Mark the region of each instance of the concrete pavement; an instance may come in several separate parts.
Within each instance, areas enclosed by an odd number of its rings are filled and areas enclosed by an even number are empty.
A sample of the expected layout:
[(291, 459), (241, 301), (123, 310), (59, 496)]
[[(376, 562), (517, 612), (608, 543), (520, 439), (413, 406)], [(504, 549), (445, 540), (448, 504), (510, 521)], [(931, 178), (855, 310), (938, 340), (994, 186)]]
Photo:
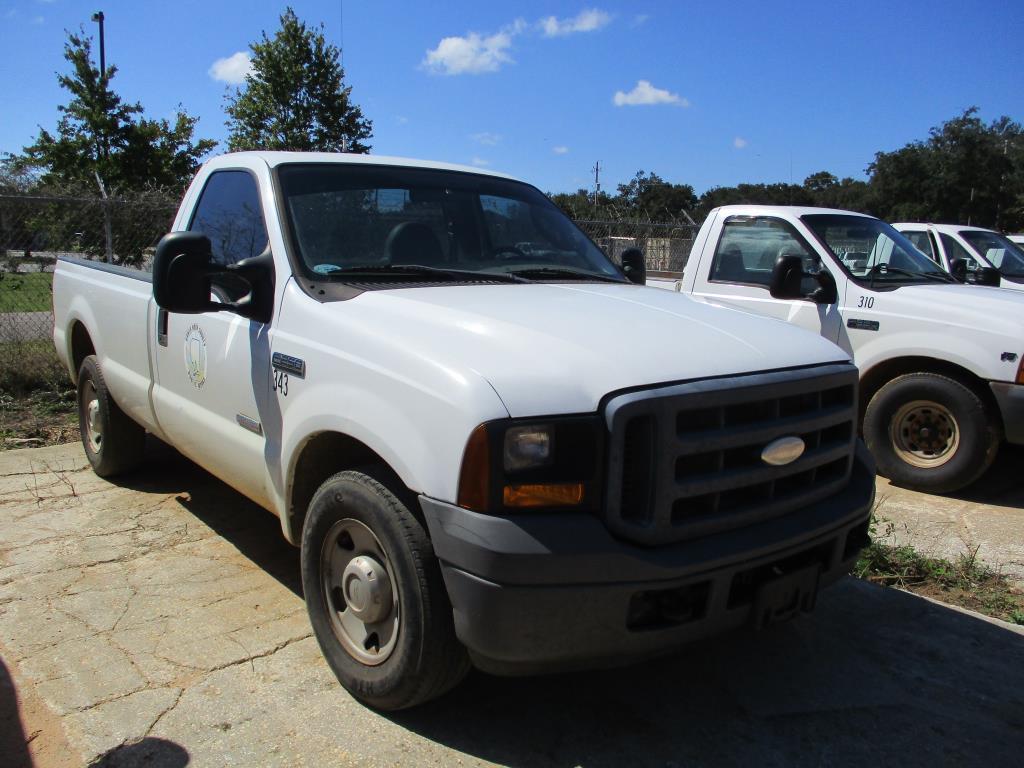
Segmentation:
[[(685, 649), (678, 657), (624, 669), (512, 681), (476, 674), (443, 699), (411, 712), (382, 716), (359, 705), (335, 682), (309, 632), (298, 578), (298, 552), (282, 541), (278, 521), (168, 449), (152, 451), (145, 471), (114, 484), (93, 476), (78, 445), (0, 453), (0, 653), (23, 700), (36, 696), (53, 718), (39, 738), (64, 739), (73, 764), (136, 765), (335, 765), (690, 766), (715, 765), (1017, 765), (1024, 750), (1024, 630), (848, 578), (820, 596), (817, 613), (758, 634), (743, 633)], [(36, 756), (38, 766), (57, 765), (53, 752)]]

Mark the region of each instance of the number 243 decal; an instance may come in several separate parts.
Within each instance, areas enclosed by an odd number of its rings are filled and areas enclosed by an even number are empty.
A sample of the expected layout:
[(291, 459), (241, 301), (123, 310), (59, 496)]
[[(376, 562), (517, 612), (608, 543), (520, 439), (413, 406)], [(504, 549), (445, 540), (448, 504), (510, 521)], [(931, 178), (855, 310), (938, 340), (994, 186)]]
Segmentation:
[(873, 308), (874, 304), (874, 297), (870, 296), (865, 296), (863, 295), (859, 297), (858, 308)]
[(283, 396), (287, 397), (288, 393), (289, 377), (287, 373), (279, 370), (272, 370), (272, 389), (275, 391), (279, 391)]

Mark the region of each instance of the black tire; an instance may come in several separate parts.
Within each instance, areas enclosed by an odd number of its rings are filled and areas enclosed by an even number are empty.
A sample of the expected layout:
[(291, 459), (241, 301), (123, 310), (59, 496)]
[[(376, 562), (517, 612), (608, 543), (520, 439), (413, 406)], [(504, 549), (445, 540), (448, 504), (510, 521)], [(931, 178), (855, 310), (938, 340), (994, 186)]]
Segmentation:
[(86, 455), (96, 474), (102, 477), (110, 477), (127, 472), (137, 467), (143, 459), (146, 431), (120, 409), (109, 392), (97, 359), (94, 355), (89, 355), (83, 361), (79, 369), (77, 399), (81, 437)]
[(873, 396), (866, 409), (863, 424), (864, 441), (876, 460), (879, 472), (895, 485), (926, 492), (949, 493), (964, 488), (979, 478), (995, 459), (1001, 440), (999, 424), (980, 397), (963, 383), (941, 375), (929, 373), (914, 373), (898, 377), (887, 383)]
[[(342, 471), (324, 482), (311, 500), (301, 539), (301, 573), (307, 608), (316, 638), (327, 661), (342, 685), (356, 698), (375, 709), (390, 711), (411, 707), (441, 695), (459, 683), (469, 669), (468, 655), (455, 636), (452, 612), (439, 565), (426, 531), (397, 493), (362, 471)], [(347, 576), (357, 560), (378, 573), (355, 590), (387, 579), (392, 587), (389, 605), (398, 613), (374, 614), (371, 621), (353, 623), (353, 609), (361, 597), (366, 607), (365, 592), (352, 594), (337, 572), (345, 562)], [(361, 652), (344, 621), (377, 639)], [(375, 627), (383, 627), (378, 637)]]

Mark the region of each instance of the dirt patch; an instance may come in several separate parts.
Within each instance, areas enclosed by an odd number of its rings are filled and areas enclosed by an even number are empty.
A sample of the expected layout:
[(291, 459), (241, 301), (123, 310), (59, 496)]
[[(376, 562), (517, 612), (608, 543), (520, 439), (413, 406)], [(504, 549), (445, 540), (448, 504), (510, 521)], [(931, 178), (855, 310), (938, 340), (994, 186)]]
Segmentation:
[(0, 450), (39, 447), (77, 441), (80, 437), (74, 389), (56, 390), (38, 390), (19, 396), (0, 392)]

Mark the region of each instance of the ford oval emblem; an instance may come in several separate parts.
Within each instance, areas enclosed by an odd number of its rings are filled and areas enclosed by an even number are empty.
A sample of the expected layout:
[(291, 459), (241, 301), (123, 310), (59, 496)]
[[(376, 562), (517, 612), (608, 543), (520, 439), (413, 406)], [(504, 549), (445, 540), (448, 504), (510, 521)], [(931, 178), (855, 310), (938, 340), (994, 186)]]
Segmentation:
[(801, 438), (793, 436), (787, 436), (775, 440), (768, 444), (761, 452), (761, 459), (766, 463), (773, 466), (782, 466), (790, 464), (801, 456), (805, 449), (805, 443)]

